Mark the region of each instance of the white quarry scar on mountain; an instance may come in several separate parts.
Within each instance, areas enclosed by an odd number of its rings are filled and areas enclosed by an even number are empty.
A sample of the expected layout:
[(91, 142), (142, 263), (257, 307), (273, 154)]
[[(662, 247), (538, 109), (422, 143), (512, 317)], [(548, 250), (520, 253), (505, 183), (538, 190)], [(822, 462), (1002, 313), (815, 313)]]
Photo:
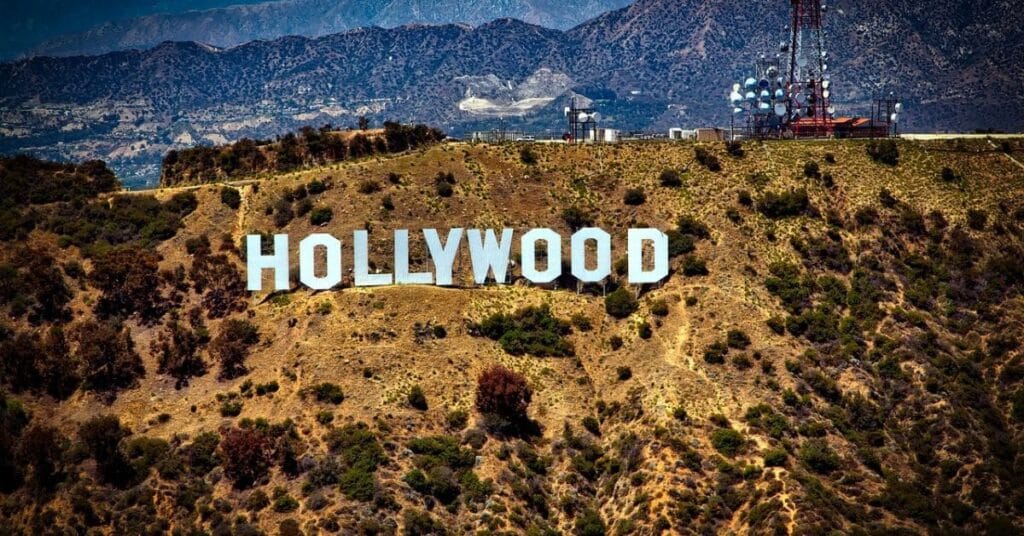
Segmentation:
[(479, 76), (462, 76), (455, 78), (455, 82), (465, 86), (464, 98), (458, 102), (458, 109), (474, 115), (488, 116), (501, 115), (524, 115), (545, 106), (568, 90), (573, 85), (573, 79), (564, 73), (554, 71), (548, 68), (541, 68), (517, 84), (514, 80), (504, 80), (494, 74)]

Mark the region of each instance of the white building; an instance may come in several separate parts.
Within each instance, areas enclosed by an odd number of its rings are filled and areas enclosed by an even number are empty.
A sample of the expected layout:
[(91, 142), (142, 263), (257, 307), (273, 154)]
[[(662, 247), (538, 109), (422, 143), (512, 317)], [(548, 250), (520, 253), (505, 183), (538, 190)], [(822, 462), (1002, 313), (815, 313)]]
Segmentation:
[(695, 140), (697, 135), (696, 130), (690, 130), (679, 128), (670, 128), (668, 134), (668, 138), (671, 140)]
[(616, 129), (600, 128), (596, 128), (588, 131), (588, 142), (609, 143), (619, 143), (621, 136), (620, 131)]

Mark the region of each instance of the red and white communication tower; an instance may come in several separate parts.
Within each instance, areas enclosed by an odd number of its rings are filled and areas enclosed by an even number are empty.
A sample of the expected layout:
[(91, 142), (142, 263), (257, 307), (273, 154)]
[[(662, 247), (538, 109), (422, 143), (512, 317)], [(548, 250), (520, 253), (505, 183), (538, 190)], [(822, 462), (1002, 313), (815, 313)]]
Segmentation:
[(822, 25), (822, 15), (825, 8), (820, 0), (791, 0), (792, 12), (788, 85), (790, 128), (797, 137), (824, 137), (832, 134), (835, 109), (831, 104), (831, 84), (827, 63), (828, 59)]

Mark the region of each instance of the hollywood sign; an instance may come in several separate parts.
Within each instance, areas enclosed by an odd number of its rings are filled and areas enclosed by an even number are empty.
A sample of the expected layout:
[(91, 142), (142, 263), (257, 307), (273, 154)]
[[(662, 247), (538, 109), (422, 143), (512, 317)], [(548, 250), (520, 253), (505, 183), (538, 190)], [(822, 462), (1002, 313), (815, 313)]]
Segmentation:
[[(368, 254), (368, 230), (354, 230), (352, 240), (353, 261), (351, 266), (353, 285), (358, 287), (396, 285), (453, 285), (453, 267), (464, 237), (468, 245), (474, 281), (479, 285), (485, 284), (490, 273), (498, 285), (506, 282), (514, 238), (513, 229), (502, 229), (499, 236), (493, 229), (449, 229), (444, 242), (436, 229), (422, 229), (422, 235), (434, 268), (431, 272), (411, 272), (409, 264), (409, 230), (395, 230), (393, 238), (393, 274), (370, 270)], [(342, 241), (329, 234), (317, 233), (306, 236), (299, 244), (299, 281), (308, 288), (319, 290), (334, 288), (342, 282)], [(667, 277), (669, 270), (668, 237), (657, 228), (629, 229), (627, 234), (628, 280), (631, 284), (657, 283)], [(562, 236), (550, 229), (538, 227), (520, 235), (520, 262), (522, 277), (536, 284), (551, 283), (562, 275)], [(599, 282), (610, 276), (612, 267), (611, 236), (600, 228), (584, 228), (574, 233), (570, 238), (571, 274), (581, 282)], [(261, 291), (264, 270), (273, 272), (273, 290), (289, 290), (289, 235), (279, 234), (273, 236), (273, 252), (262, 253), (262, 236), (246, 235), (247, 288), (251, 291)], [(644, 255), (647, 245), (652, 255), (652, 262), (645, 266)], [(538, 262), (539, 247), (544, 250), (545, 266)], [(317, 266), (317, 250), (323, 251), (321, 266)]]

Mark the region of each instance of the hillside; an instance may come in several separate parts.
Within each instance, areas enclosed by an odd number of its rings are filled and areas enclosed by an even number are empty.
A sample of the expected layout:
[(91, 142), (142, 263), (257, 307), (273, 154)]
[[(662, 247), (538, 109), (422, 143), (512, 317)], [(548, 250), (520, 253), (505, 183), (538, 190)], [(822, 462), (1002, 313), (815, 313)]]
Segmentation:
[[(377, 156), (223, 186), (219, 184), (115, 195), (103, 170), (50, 167), (3, 160), (0, 172), (27, 182), (79, 181), (78, 199), (26, 197), (3, 206), (4, 242), (0, 249), (0, 304), (5, 311), (0, 368), (7, 393), (0, 407), (0, 516), (11, 534), (96, 528), (101, 533), (340, 534), (926, 534), (1015, 534), (1024, 524), (1020, 463), (1024, 408), (1021, 342), (1024, 280), (1024, 146), (975, 140), (875, 146), (880, 160), (899, 155), (895, 166), (871, 159), (866, 142), (751, 143), (729, 151), (721, 145), (652, 143), (603, 146), (442, 144), (394, 156)], [(617, 291), (619, 275), (602, 286), (527, 286), (390, 287), (247, 294), (239, 248), (248, 233), (331, 233), (348, 243), (353, 229), (370, 229), (374, 265), (389, 270), (391, 229), (411, 228), (413, 269), (426, 269), (419, 228), (552, 228), (566, 236), (581, 223), (604, 227), (621, 253), (627, 227), (650, 226), (672, 231), (672, 275), (661, 285)], [(477, 385), (481, 373), (497, 363), (514, 372)], [(456, 262), (456, 281), (470, 278), (467, 258)]]
[[(60, 58), (41, 57), (0, 65), (0, 103), (5, 111), (0, 147), (2, 154), (23, 151), (51, 159), (105, 159), (130, 183), (156, 183), (158, 160), (169, 150), (201, 144), (221, 144), (245, 137), (266, 137), (302, 126), (353, 125), (358, 117), (431, 123), (457, 137), (499, 125), (557, 135), (566, 129), (561, 111), (574, 92), (595, 101), (610, 129), (666, 131), (667, 127), (724, 125), (728, 122), (727, 89), (748, 71), (759, 54), (774, 54), (786, 36), (787, 3), (716, 2), (641, 0), (563, 31), (503, 18), (472, 27), (455, 24), (358, 29), (312, 39), (294, 36), (220, 49), (194, 43), (163, 43), (152, 49), (115, 52), (99, 56)], [(901, 131), (1020, 130), (1024, 124), (1018, 81), (1024, 78), (1022, 12), (1006, 1), (979, 7), (961, 0), (933, 3), (842, 0), (831, 5), (826, 19), (834, 99), (841, 114), (867, 114), (872, 96), (897, 91), (907, 109)]]

